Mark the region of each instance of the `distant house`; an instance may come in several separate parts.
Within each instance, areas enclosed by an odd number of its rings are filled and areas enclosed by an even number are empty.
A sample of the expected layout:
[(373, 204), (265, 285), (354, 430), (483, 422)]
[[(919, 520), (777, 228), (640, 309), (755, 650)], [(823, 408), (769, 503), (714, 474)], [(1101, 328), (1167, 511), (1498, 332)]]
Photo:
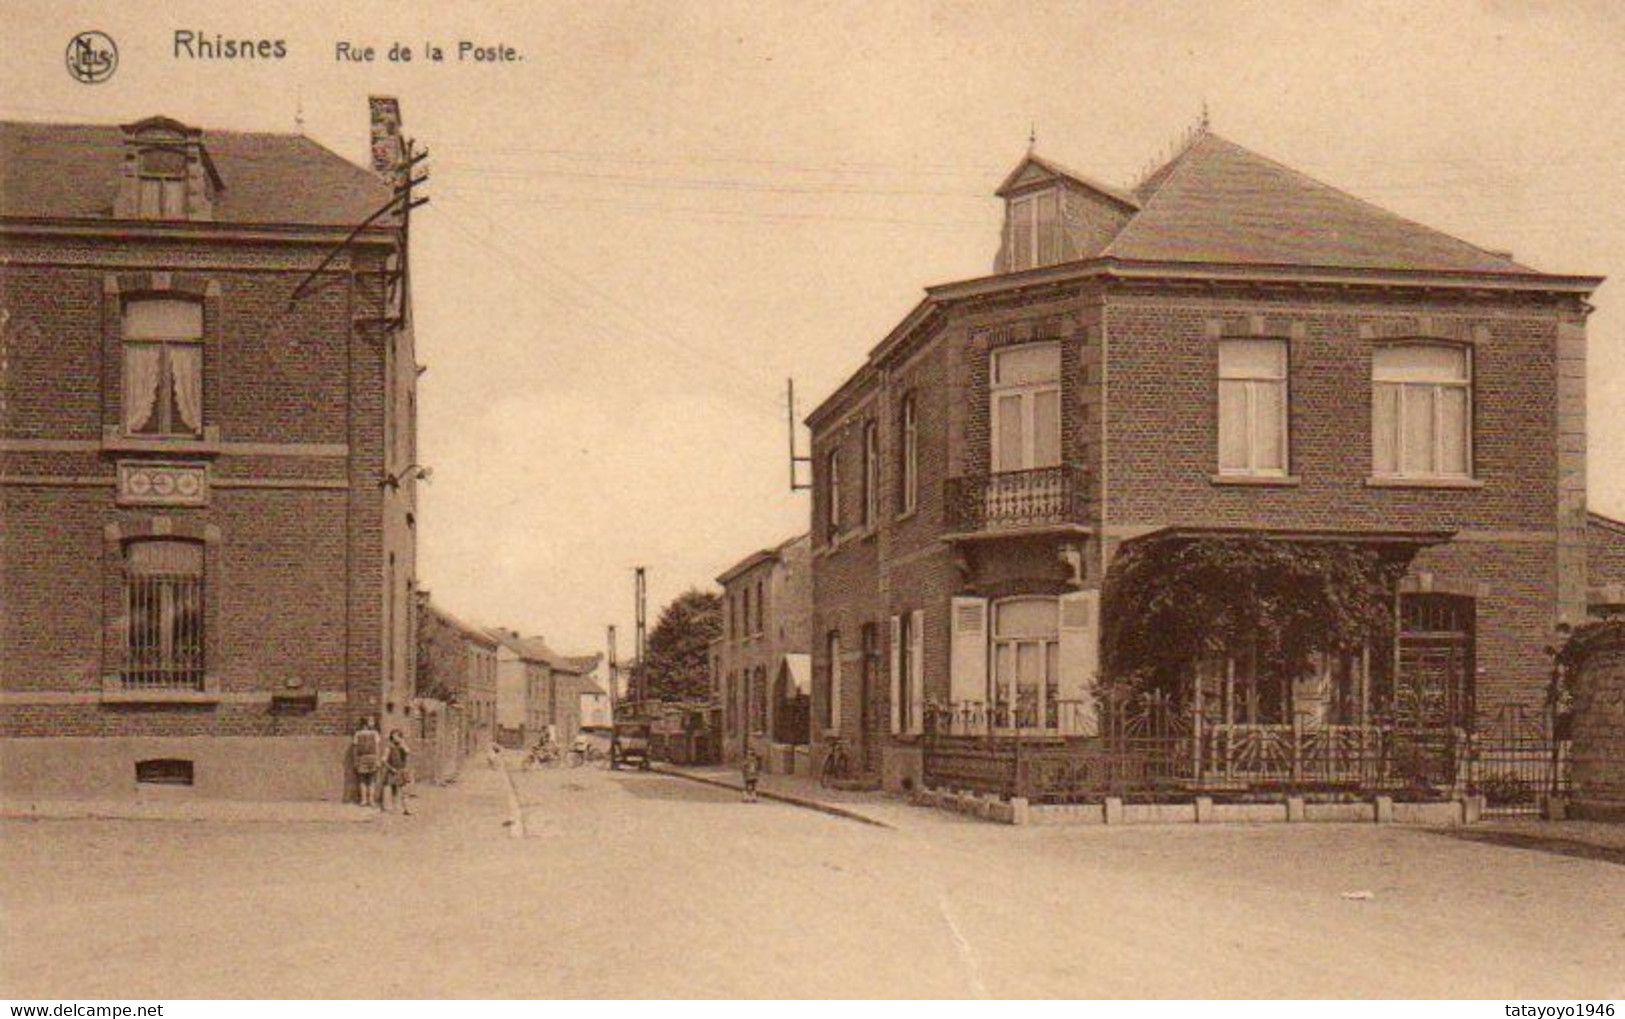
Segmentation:
[(707, 650), (717, 703), (721, 708), (723, 755), (725, 760), (737, 760), (751, 746), (772, 768), (788, 770), (796, 748), (809, 744), (808, 703), (810, 692), (805, 656), (810, 652), (812, 599), (809, 535), (804, 534), (747, 556), (716, 578), (723, 590), (723, 630)]
[(555, 652), (541, 636), (523, 637), (512, 629), (497, 628), (485, 631), (497, 641), (497, 738), (504, 746), (527, 746), (546, 735), (551, 739), (569, 742), (582, 727), (582, 691), (593, 684), (582, 680), (597, 667), (598, 655), (573, 657)]
[(489, 746), (495, 734), (497, 690), (497, 640), (483, 629), (464, 622), (431, 602), (426, 591), (420, 593), (418, 616), (418, 657), (417, 698), (441, 703), (448, 709), (439, 733), (441, 741), (452, 744), (448, 754), (458, 760)]

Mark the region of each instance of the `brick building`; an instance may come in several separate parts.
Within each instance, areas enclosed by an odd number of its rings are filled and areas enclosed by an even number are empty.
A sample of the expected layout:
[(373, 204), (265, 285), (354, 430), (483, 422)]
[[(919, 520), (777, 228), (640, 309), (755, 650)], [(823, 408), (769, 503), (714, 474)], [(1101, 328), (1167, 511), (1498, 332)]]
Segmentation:
[(446, 724), (441, 727), (442, 739), (454, 745), (450, 755), (457, 760), (488, 748), (495, 736), (496, 717), (498, 641), (484, 630), (463, 621), (432, 603), (425, 592), (419, 592), (418, 608), (417, 697), (447, 705)]
[[(6, 796), (130, 796), (148, 782), (191, 786), (198, 796), (338, 799), (345, 794), (347, 735), (363, 713), (403, 727), (413, 688), (415, 360), (408, 310), (394, 305), (388, 271), (402, 235), (387, 215), (334, 254), (349, 233), (392, 198), (392, 183), (301, 136), (206, 130), (157, 117), (126, 125), (0, 123), (0, 747)], [(375, 151), (387, 152), (397, 136), (375, 123)]]
[(582, 727), (582, 695), (596, 688), (588, 677), (598, 665), (598, 656), (565, 656), (555, 651), (539, 636), (523, 637), (515, 630), (497, 628), (486, 631), (499, 642), (497, 654), (497, 738), (507, 747), (529, 746), (546, 734), (556, 741), (571, 742)]
[(1541, 704), (1549, 680), (1552, 627), (1587, 612), (1588, 528), (1585, 481), (1585, 322), (1597, 278), (1548, 275), (1374, 207), (1203, 130), (1133, 189), (1111, 188), (1030, 153), (999, 187), (1007, 215), (991, 276), (936, 286), (809, 418), (814, 472), (812, 555), (815, 744), (842, 737), (860, 766), (893, 788), (920, 781), (925, 715), (964, 721), (969, 731), (1088, 736), (1095, 731), (1102, 578), (1125, 541), (1248, 534), (1399, 550), (1410, 562), (1396, 597), (1401, 636), (1351, 665), (1340, 661), (1277, 704), (1243, 702), (1249, 722), (1286, 724), (1307, 706), (1332, 719), (1357, 684), (1363, 725), (1407, 696), (1451, 705), (1448, 724), (1467, 728), (1491, 704)]
[(738, 760), (747, 745), (753, 745), (762, 759), (777, 770), (789, 771), (794, 748), (808, 744), (806, 656), (810, 648), (811, 606), (810, 535), (803, 534), (774, 547), (750, 554), (716, 579), (723, 589), (722, 631), (709, 650), (715, 702), (721, 707), (724, 760)]

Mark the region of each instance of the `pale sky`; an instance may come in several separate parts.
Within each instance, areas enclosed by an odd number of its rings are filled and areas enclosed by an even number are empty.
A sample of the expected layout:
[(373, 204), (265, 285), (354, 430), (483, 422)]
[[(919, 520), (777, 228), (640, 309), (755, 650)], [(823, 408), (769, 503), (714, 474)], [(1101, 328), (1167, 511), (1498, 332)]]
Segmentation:
[[(1590, 324), (1590, 486), (1595, 509), (1625, 515), (1625, 81), (1625, 4), (900, 3), (460, 3), (432, 11), (401, 3), (258, 3), (6, 3), (0, 6), (0, 117), (120, 122), (160, 113), (208, 128), (293, 131), (301, 106), (305, 133), (358, 162), (366, 158), (368, 93), (398, 95), (408, 131), (431, 150), (431, 202), (414, 222), (422, 456), (435, 478), (421, 489), (420, 580), (446, 608), (468, 619), (542, 634), (563, 651), (599, 651), (607, 622), (620, 625), (622, 658), (630, 656), (634, 565), (650, 568), (650, 621), (674, 594), (807, 527), (807, 494), (788, 492), (783, 381), (794, 375), (802, 414), (836, 387), (932, 284), (989, 272), (1001, 213), (991, 193), (1037, 129), (1039, 151), (1105, 181), (1128, 185), (1195, 120), (1205, 100), (1219, 134), (1393, 210), (1544, 270), (1609, 276)], [(173, 60), (172, 32), (287, 41), (284, 61)], [(93, 27), (116, 39), (122, 63), (108, 83), (82, 86), (62, 66), (68, 38)], [(457, 42), (513, 45), (522, 62), (459, 65)], [(376, 47), (376, 63), (336, 63), (338, 41)], [(394, 41), (413, 47), (411, 64), (384, 59)], [(441, 45), (446, 63), (425, 60), (424, 42)]]

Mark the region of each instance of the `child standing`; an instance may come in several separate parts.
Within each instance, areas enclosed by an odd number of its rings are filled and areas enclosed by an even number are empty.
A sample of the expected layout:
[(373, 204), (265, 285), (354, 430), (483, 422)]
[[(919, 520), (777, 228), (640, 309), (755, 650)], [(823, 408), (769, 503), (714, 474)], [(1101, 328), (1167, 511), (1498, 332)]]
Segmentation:
[(371, 715), (364, 716), (352, 739), (352, 761), (358, 785), (360, 804), (365, 807), (373, 806), (377, 792), (377, 784), (382, 738)]
[(410, 782), (409, 750), (401, 730), (393, 729), (389, 736), (384, 758), (384, 774), (385, 794), (380, 803), (381, 809), (388, 811), (391, 796), (404, 815), (410, 815), (411, 811), (406, 801), (406, 789)]
[(742, 776), (744, 787), (743, 802), (757, 802), (757, 789), (760, 772), (760, 759), (754, 749), (748, 749), (742, 763)]

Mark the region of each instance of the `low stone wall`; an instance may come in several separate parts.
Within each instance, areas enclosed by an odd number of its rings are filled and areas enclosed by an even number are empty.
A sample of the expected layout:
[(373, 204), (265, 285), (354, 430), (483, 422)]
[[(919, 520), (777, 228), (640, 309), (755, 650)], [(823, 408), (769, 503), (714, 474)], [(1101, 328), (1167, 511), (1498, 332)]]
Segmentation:
[(1091, 804), (1032, 804), (1022, 798), (1006, 801), (990, 795), (966, 791), (932, 789), (917, 791), (910, 799), (916, 805), (948, 810), (999, 823), (1018, 825), (1237, 824), (1302, 822), (1351, 823), (1391, 823), (1441, 827), (1477, 822), (1482, 808), (1481, 798), (1471, 797), (1461, 800), (1405, 803), (1381, 795), (1369, 801), (1343, 802), (1310, 802), (1301, 797), (1288, 797), (1277, 803), (1216, 803), (1204, 796), (1186, 803), (1126, 803), (1117, 797)]
[(1575, 675), (1570, 816), (1592, 819), (1625, 821), (1625, 627), (1602, 633), (1590, 643)]

